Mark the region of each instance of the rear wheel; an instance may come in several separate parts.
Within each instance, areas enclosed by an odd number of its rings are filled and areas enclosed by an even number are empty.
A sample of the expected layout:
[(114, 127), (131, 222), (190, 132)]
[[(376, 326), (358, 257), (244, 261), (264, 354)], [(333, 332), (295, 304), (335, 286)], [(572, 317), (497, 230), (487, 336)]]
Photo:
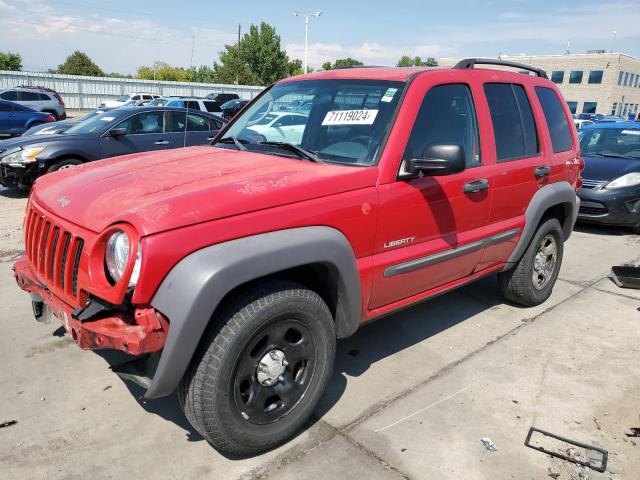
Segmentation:
[(69, 158), (60, 161), (53, 164), (47, 169), (47, 173), (51, 173), (56, 171), (74, 167), (81, 164), (85, 163), (79, 159)]
[(179, 387), (179, 399), (187, 418), (198, 432), (222, 453), (233, 456), (253, 455), (275, 447), (294, 435), (308, 419), (327, 386), (333, 367), (336, 343), (333, 319), (327, 306), (317, 293), (292, 282), (274, 282), (245, 291), (216, 315)]
[(500, 273), (498, 277), (500, 287), (503, 294), (510, 301), (526, 306), (534, 306), (543, 303), (550, 296), (558, 275), (562, 260), (564, 238), (562, 229), (558, 220), (554, 218), (549, 218), (541, 223), (525, 253), (515, 267), (505, 272)]

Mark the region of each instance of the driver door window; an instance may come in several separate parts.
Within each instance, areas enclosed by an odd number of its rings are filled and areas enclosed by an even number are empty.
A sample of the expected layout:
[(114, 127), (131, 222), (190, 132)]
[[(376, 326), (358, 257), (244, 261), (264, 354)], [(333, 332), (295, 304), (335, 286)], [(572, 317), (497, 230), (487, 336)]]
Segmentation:
[(136, 114), (119, 123), (115, 128), (125, 128), (127, 131), (127, 135), (138, 135), (162, 133), (164, 129), (163, 115), (162, 112), (146, 112), (144, 113)]

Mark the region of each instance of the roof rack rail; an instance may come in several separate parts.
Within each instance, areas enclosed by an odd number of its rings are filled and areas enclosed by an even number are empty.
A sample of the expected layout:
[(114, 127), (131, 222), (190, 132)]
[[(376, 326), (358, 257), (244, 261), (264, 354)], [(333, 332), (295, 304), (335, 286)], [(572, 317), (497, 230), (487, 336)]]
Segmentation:
[(376, 65), (347, 65), (345, 66), (334, 67), (330, 69), (333, 70), (346, 69), (363, 68), (387, 68), (382, 66)]
[(465, 69), (474, 68), (476, 64), (489, 65), (498, 65), (511, 67), (529, 71), (535, 73), (538, 77), (545, 78), (549, 78), (544, 70), (528, 65), (515, 62), (501, 60), (497, 59), (481, 58), (467, 58), (461, 60), (454, 65), (452, 69)]

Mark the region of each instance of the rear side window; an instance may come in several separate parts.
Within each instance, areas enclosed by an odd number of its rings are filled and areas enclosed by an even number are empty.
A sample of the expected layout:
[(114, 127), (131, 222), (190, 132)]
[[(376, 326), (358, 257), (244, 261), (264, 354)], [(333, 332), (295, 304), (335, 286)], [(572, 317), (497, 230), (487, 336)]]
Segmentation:
[(46, 94), (42, 93), (39, 93), (38, 95), (40, 100), (46, 101), (50, 101), (52, 100), (50, 96)]
[(200, 110), (200, 107), (197, 101), (187, 101), (186, 104), (186, 108), (196, 110)]
[(538, 137), (534, 118), (529, 100), (523, 87), (517, 84), (485, 84), (484, 89), (489, 106), (493, 125), (497, 159), (500, 162), (512, 160), (536, 155), (539, 151)]
[(12, 111), (12, 109), (11, 105), (6, 104), (2, 103), (0, 103), (0, 112), (8, 112)]
[(425, 96), (419, 111), (406, 147), (404, 158), (420, 158), (423, 154), (425, 148), (431, 145), (461, 145), (465, 151), (467, 167), (480, 164), (480, 156), (479, 137), (475, 109), (471, 93), (467, 85), (461, 84), (448, 84), (432, 87)]
[(40, 99), (39, 94), (34, 92), (28, 92), (20, 91), (19, 94), (19, 100), (22, 101), (39, 101)]
[(217, 102), (211, 101), (203, 101), (205, 107), (208, 112), (221, 112), (221, 109)]
[(541, 104), (548, 127), (553, 147), (555, 153), (566, 151), (572, 149), (572, 139), (569, 125), (560, 101), (554, 91), (548, 88), (542, 87), (535, 87), (536, 93)]

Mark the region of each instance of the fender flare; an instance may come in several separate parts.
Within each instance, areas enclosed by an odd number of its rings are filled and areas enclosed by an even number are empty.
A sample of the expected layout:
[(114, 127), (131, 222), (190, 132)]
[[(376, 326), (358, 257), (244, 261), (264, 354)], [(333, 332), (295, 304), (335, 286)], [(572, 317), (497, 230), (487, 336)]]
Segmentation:
[(214, 312), (224, 297), (233, 289), (255, 279), (291, 268), (318, 263), (325, 265), (337, 280), (336, 330), (338, 338), (343, 338), (353, 333), (359, 325), (362, 305), (359, 275), (353, 250), (345, 236), (337, 230), (329, 227), (313, 226), (271, 232), (224, 242), (192, 253), (177, 263), (165, 278), (151, 301), (152, 306), (168, 317), (170, 324), (168, 336), (150, 385), (145, 394), (145, 398), (156, 398), (171, 394), (177, 387), (187, 369)]
[(566, 181), (562, 181), (544, 186), (535, 193), (525, 212), (525, 226), (522, 235), (510, 256), (503, 270), (507, 270), (515, 266), (521, 258), (534, 235), (537, 227), (544, 214), (548, 209), (558, 205), (562, 205), (564, 209), (564, 221), (562, 226), (565, 242), (570, 237), (577, 218), (579, 208), (580, 200), (576, 193), (575, 189)]

